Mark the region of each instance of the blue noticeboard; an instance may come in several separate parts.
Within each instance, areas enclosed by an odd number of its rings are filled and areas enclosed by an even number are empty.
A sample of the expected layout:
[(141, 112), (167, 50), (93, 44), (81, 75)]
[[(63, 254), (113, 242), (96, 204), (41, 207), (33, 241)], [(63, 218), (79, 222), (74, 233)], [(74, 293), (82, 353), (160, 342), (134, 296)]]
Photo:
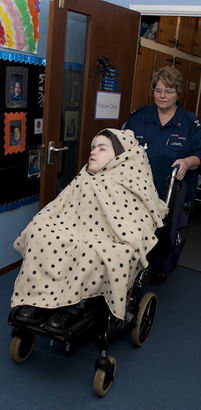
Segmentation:
[(118, 91), (119, 83), (119, 70), (111, 68), (107, 70), (107, 71), (102, 77), (101, 86), (101, 90), (110, 91)]

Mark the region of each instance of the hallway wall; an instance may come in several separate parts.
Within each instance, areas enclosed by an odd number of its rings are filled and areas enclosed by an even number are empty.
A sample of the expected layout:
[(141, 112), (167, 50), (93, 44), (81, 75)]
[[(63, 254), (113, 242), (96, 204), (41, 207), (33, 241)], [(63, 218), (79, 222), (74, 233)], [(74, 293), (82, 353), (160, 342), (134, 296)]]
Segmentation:
[[(19, 259), (19, 255), (18, 255), (13, 248), (13, 241), (24, 227), (30, 220), (37, 211), (38, 207), (38, 203), (34, 203), (22, 207), (15, 210), (0, 213), (0, 224), (1, 228), (0, 235), (0, 241), (1, 245), (0, 250), (0, 269), (5, 266), (14, 262)], [(41, 8), (39, 24), (39, 30), (40, 34), (38, 46), (38, 50), (37, 57), (46, 57), (46, 44), (48, 20), (49, 0), (41, 0)], [(150, 4), (148, 5), (157, 4), (162, 5), (168, 2), (165, 0), (139, 0), (135, 1), (131, 0), (107, 0), (107, 2), (122, 6), (128, 8), (130, 4)], [(190, 3), (190, 0), (169, 0), (168, 4), (181, 5), (199, 5), (201, 0), (192, 0)], [(9, 51), (8, 49), (2, 48), (0, 46), (0, 51)], [(71, 48), (74, 50), (73, 43)], [(75, 55), (73, 58), (76, 59)]]
[[(19, 253), (14, 250), (13, 245), (13, 241), (36, 213), (38, 210), (38, 202), (32, 203), (13, 210), (0, 213), (0, 224), (1, 228), (0, 233), (0, 269), (20, 259)], [(47, 30), (48, 20), (49, 0), (41, 0), (41, 7), (39, 23), (39, 33), (40, 33), (38, 45), (38, 53), (35, 55), (42, 58), (46, 56), (46, 44)], [(0, 51), (9, 51), (21, 54), (24, 54), (16, 50), (12, 50), (0, 47)]]

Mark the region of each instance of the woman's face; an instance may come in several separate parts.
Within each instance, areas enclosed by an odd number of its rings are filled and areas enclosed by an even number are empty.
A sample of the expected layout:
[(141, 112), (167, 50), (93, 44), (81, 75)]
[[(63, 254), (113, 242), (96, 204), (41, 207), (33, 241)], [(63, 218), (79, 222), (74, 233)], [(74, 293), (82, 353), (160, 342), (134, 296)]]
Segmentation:
[(88, 170), (94, 172), (96, 172), (100, 170), (105, 167), (107, 163), (111, 161), (115, 156), (115, 153), (113, 148), (112, 143), (108, 138), (102, 135), (98, 135), (92, 140), (90, 156), (88, 162)]
[(159, 80), (156, 85), (155, 89), (154, 90), (154, 98), (156, 106), (161, 110), (170, 110), (175, 107), (178, 97), (177, 93), (175, 88), (172, 88), (165, 85), (164, 84), (161, 80)]

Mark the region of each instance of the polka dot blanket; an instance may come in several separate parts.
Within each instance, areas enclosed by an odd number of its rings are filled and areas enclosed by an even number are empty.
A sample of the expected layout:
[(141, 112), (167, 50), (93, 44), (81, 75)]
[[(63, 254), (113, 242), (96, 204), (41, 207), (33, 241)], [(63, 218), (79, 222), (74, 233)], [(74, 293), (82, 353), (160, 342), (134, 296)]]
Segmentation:
[(83, 299), (103, 295), (110, 310), (117, 318), (123, 319), (125, 314), (127, 292), (132, 285), (138, 273), (148, 265), (146, 255), (153, 248), (157, 241), (154, 231), (163, 225), (163, 218), (167, 212), (167, 208), (164, 202), (160, 200), (153, 183), (151, 169), (144, 149), (139, 145), (131, 130), (121, 130), (109, 129), (117, 136), (125, 151), (120, 155), (111, 160), (103, 169), (95, 174), (89, 173), (85, 165), (76, 178), (50, 203), (38, 213), (15, 241), (14, 246), (23, 256), (23, 264), (16, 280), (11, 303), (12, 307), (25, 304), (47, 308), (55, 308), (75, 304)]

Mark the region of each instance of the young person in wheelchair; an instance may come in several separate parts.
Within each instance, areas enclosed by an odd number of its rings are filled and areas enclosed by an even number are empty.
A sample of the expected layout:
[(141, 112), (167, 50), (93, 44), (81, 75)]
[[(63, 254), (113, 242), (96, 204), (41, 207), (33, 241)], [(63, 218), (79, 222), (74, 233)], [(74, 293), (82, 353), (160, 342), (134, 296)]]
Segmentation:
[(12, 308), (17, 307), (16, 320), (26, 324), (39, 324), (43, 322), (47, 328), (56, 332), (65, 331), (69, 324), (68, 307), (76, 305), (81, 301), (98, 296), (103, 297), (112, 314), (119, 319), (124, 319), (126, 307), (126, 296), (139, 272), (148, 266), (147, 255), (157, 243), (156, 229), (163, 226), (163, 220), (168, 211), (166, 204), (160, 199), (154, 186), (151, 169), (144, 149), (135, 138), (132, 130), (105, 129), (97, 134), (92, 141), (89, 159), (76, 178), (50, 203), (38, 213), (15, 241), (14, 245), (23, 257), (23, 262), (15, 283), (11, 304)]

